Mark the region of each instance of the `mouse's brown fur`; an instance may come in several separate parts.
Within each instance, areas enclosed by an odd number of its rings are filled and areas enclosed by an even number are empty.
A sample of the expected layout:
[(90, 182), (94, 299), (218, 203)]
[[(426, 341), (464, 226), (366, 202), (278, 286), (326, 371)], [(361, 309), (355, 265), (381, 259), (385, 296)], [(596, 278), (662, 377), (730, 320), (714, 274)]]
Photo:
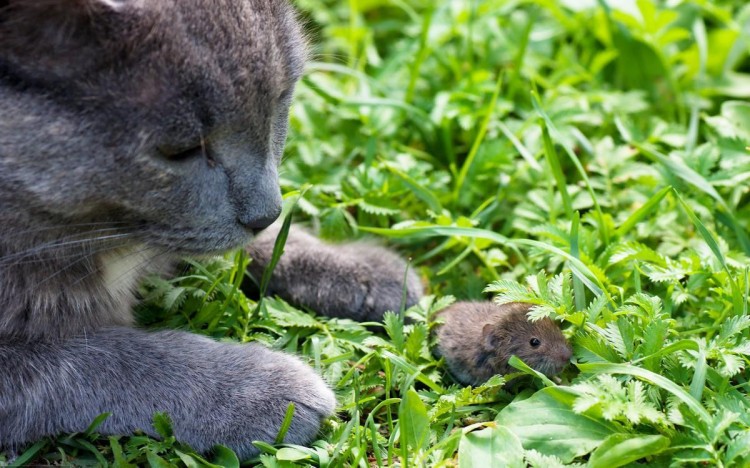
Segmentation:
[[(438, 313), (437, 317), (444, 321), (437, 331), (438, 343), (436, 354), (444, 358), (453, 376), (462, 383), (472, 385), (479, 385), (496, 374), (504, 374), (514, 371), (508, 364), (510, 356), (515, 355), (536, 370), (550, 376), (558, 374), (571, 358), (572, 350), (559, 328), (552, 320), (546, 318), (532, 322), (526, 317), (531, 305), (523, 303), (511, 303), (499, 305), (489, 302), (459, 302)], [(531, 345), (534, 339), (539, 341), (538, 346)]]

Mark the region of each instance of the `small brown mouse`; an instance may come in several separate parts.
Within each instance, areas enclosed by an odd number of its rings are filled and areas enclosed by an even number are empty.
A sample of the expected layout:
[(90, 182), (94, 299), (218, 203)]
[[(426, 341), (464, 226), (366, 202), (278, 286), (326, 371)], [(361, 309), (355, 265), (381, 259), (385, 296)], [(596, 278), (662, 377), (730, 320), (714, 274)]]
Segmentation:
[(480, 385), (496, 374), (505, 374), (515, 370), (508, 365), (509, 358), (514, 354), (534, 369), (548, 376), (553, 376), (563, 369), (572, 356), (572, 350), (558, 326), (549, 317), (532, 322), (526, 317), (532, 305), (525, 303), (511, 303), (500, 305), (489, 302), (457, 302), (436, 315), (443, 321), (437, 332), (438, 344), (434, 354), (444, 358), (452, 374), (459, 382), (469, 385)]

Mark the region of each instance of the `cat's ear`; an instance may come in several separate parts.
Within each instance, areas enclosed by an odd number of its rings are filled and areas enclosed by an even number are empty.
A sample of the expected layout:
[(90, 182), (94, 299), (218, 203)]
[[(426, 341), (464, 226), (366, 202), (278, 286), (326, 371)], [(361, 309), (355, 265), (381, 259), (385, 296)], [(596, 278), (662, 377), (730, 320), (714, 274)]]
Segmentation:
[(96, 9), (105, 9), (111, 11), (117, 12), (141, 7), (143, 3), (143, 0), (78, 0), (78, 3), (86, 4), (88, 7), (92, 7)]
[(141, 8), (144, 4), (144, 0), (35, 0), (31, 1), (25, 0), (0, 0), (0, 21), (4, 18), (11, 18), (18, 17), (25, 19), (34, 15), (41, 15), (68, 18), (94, 16), (98, 13), (109, 12), (119, 12)]
[(129, 18), (139, 16), (147, 5), (145, 0), (0, 0), (0, 61), (31, 74), (30, 68), (39, 67), (37, 72), (52, 76), (63, 76), (88, 66), (101, 58), (103, 44), (109, 46), (127, 43), (132, 32), (129, 28), (134, 23)]

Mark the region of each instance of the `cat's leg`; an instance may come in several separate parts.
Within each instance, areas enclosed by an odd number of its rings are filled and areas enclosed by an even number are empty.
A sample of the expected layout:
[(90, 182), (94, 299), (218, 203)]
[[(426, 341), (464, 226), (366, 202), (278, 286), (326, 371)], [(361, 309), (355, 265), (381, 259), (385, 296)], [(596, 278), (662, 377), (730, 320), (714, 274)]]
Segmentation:
[[(380, 321), (386, 311), (399, 311), (405, 294), (405, 307), (413, 306), (423, 296), (423, 289), (419, 277), (408, 265), (406, 261), (393, 252), (383, 247), (362, 242), (339, 244), (330, 244), (323, 242), (299, 227), (292, 225), (285, 246), (284, 253), (274, 270), (267, 293), (277, 295), (296, 305), (307, 307), (326, 316), (350, 318), (361, 321)], [(247, 249), (252, 261), (248, 269), (255, 280), (259, 281), (270, 260), (280, 223), (277, 222), (254, 240)]]
[(150, 333), (128, 328), (110, 328), (58, 343), (23, 343), (0, 339), (0, 449), (14, 449), (45, 436), (84, 430), (100, 413), (112, 413), (97, 430), (104, 434), (128, 434), (139, 429), (153, 436), (152, 420), (155, 412), (166, 412), (171, 417), (176, 438), (205, 453), (216, 444), (222, 444), (235, 450), (242, 459), (258, 453), (251, 441), (274, 442), (290, 401), (296, 405), (293, 420), (286, 436), (285, 442), (303, 444), (312, 441), (319, 430), (321, 420), (333, 412), (335, 401), (333, 393), (313, 370), (294, 357), (254, 344), (245, 345), (217, 342), (197, 335), (172, 331)]

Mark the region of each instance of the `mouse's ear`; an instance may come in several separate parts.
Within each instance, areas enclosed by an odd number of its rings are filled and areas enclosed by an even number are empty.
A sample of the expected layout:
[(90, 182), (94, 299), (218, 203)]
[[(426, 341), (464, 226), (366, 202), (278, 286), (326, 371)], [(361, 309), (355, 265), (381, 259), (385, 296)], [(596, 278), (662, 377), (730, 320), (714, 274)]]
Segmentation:
[(498, 344), (498, 337), (493, 333), (494, 329), (493, 325), (490, 323), (486, 323), (482, 329), (482, 344), (485, 350), (489, 351), (497, 348)]

